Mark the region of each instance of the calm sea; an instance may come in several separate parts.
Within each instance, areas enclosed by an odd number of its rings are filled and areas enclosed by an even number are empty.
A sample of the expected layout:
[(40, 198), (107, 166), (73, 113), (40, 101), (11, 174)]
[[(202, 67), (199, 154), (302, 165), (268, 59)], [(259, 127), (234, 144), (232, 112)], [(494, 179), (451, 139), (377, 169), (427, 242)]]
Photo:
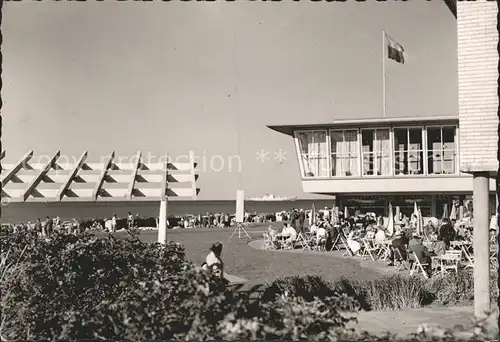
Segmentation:
[[(73, 218), (83, 219), (102, 218), (110, 218), (114, 213), (119, 217), (126, 217), (129, 212), (146, 217), (157, 216), (159, 212), (159, 202), (99, 202), (97, 203), (12, 203), (1, 207), (1, 222), (17, 223), (31, 221), (48, 216), (53, 217), (59, 217), (63, 220), (69, 220)], [(177, 200), (168, 202), (168, 215), (174, 215), (216, 213), (234, 213), (236, 206), (235, 201), (226, 200), (214, 201), (197, 200), (195, 201), (184, 201)], [(249, 212), (268, 213), (295, 208), (310, 209), (314, 202), (315, 208), (320, 209), (326, 207), (332, 208), (333, 200), (297, 200), (295, 201), (245, 201), (245, 210)]]

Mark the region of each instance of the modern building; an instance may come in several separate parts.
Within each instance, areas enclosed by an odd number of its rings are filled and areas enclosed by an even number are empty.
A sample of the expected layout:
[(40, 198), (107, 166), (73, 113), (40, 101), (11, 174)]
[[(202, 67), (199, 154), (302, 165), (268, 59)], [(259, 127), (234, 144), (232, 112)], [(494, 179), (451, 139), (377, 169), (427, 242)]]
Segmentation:
[[(293, 137), (298, 158), (303, 190), (308, 193), (335, 195), (337, 204), (341, 207), (347, 206), (351, 210), (372, 211), (387, 215), (389, 202), (410, 214), (413, 210), (415, 200), (419, 205), (424, 216), (441, 216), (446, 203), (449, 209), (453, 200), (463, 201), (473, 195), (473, 176), (460, 170), (460, 128), (458, 115), (445, 117), (389, 118), (354, 120), (336, 120), (326, 124), (268, 126), (274, 130)], [(493, 179), (489, 181), (490, 195), (490, 213), (495, 212), (495, 183)]]
[(489, 238), (489, 220), (498, 202), (498, 186), (496, 180), (499, 167), (499, 100), (498, 96), (499, 62), (498, 48), (499, 36), (497, 27), (498, 11), (498, 1), (477, 0), (473, 1), (443, 0), (457, 20), (458, 94), (459, 109), (458, 114), (444, 117), (339, 121), (321, 124), (269, 126), (270, 128), (293, 137), (299, 162), (303, 188), (305, 192), (336, 195), (341, 205), (385, 211), (388, 202), (399, 205), (405, 210), (409, 210), (407, 203), (419, 201), (424, 215), (442, 215), (441, 204), (472, 195), (474, 212), (474, 226), (473, 241), (474, 253), (475, 317), (482, 320), (490, 309), (489, 274), (490, 245)]

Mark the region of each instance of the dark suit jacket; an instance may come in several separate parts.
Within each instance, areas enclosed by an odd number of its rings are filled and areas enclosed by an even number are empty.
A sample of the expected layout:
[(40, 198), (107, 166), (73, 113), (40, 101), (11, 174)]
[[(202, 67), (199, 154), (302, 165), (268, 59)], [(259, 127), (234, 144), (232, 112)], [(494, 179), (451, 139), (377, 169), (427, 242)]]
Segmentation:
[(428, 263), (428, 260), (430, 256), (428, 249), (419, 241), (415, 242), (415, 240), (411, 240), (409, 246), (408, 250), (414, 253), (421, 263)]

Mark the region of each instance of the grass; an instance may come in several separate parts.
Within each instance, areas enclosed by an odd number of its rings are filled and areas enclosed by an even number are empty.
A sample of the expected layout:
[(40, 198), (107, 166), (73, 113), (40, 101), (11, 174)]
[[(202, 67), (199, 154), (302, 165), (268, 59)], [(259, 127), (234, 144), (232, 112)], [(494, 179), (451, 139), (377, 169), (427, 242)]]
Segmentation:
[[(473, 278), (471, 270), (463, 270), (456, 274), (449, 274), (442, 277), (427, 279), (420, 277), (412, 277), (397, 275), (371, 280), (360, 281), (345, 278), (331, 282), (320, 277), (302, 276), (294, 276), (277, 279), (266, 291), (267, 298), (286, 292), (311, 300), (313, 296), (323, 297), (331, 295), (336, 292), (344, 293), (356, 299), (364, 311), (383, 311), (416, 309), (428, 306), (447, 306), (468, 305), (472, 304), (474, 293)], [(490, 281), (491, 302), (495, 303), (498, 299), (498, 291), (496, 274), (492, 274)]]
[[(168, 230), (167, 240), (182, 243), (185, 247), (188, 259), (199, 264), (203, 262), (212, 244), (219, 241), (223, 244), (223, 259), (225, 263), (225, 272), (248, 280), (247, 285), (251, 285), (269, 283), (279, 278), (297, 275), (312, 275), (319, 276), (328, 281), (335, 281), (344, 277), (355, 280), (373, 280), (383, 276), (374, 270), (363, 268), (354, 260), (314, 255), (259, 251), (247, 245), (248, 239), (238, 240), (237, 234), (229, 241), (233, 228), (213, 228), (209, 229), (184, 229)], [(268, 224), (251, 225), (247, 230), (254, 239), (262, 239), (262, 233), (267, 229)], [(142, 231), (139, 238), (144, 241), (157, 241), (157, 231)], [(119, 231), (117, 234), (126, 234)]]

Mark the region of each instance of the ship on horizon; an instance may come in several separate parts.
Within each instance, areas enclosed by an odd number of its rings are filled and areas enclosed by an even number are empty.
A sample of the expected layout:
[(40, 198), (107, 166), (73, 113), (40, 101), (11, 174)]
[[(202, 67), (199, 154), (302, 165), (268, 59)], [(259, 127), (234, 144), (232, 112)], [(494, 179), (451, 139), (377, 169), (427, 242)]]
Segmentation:
[(262, 197), (255, 197), (247, 198), (247, 200), (252, 201), (293, 201), (297, 200), (297, 197), (295, 196), (284, 197), (276, 196), (273, 194), (266, 194)]

